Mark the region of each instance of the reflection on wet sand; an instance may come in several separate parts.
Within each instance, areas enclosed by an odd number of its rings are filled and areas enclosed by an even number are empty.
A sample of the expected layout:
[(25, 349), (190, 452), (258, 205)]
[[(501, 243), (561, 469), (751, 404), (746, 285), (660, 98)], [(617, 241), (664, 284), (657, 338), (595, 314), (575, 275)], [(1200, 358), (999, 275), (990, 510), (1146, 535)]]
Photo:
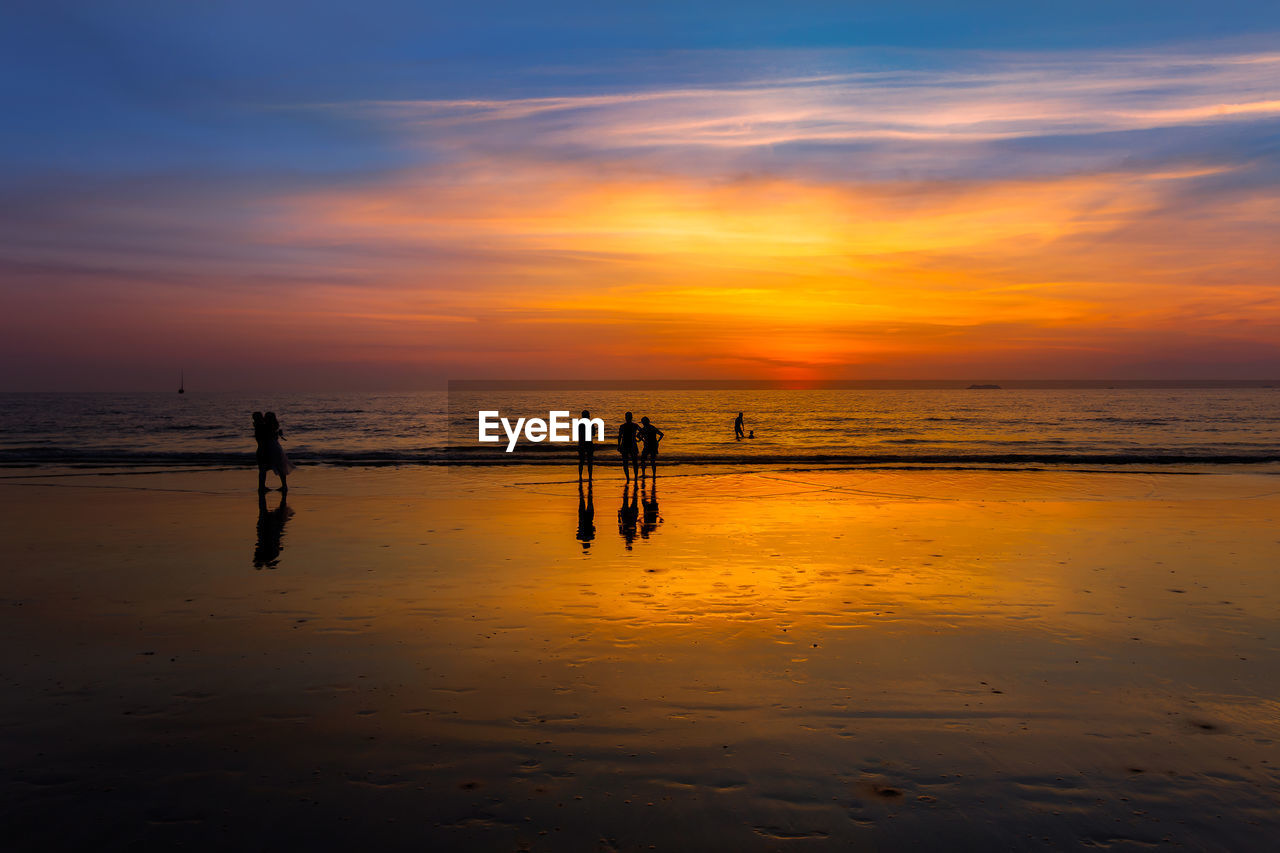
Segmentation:
[(579, 480), (578, 487), (578, 520), (576, 538), (581, 544), (584, 553), (589, 551), (591, 544), (595, 537), (594, 508), (592, 489), (592, 485), (589, 480), (584, 493), (583, 481)]
[(287, 492), (280, 490), (278, 505), (273, 509), (268, 509), (265, 492), (258, 491), (258, 508), (257, 533), (253, 561), (255, 569), (275, 569), (278, 565), (285, 525), (295, 512), (287, 504)]
[(627, 550), (631, 550), (636, 535), (639, 516), (638, 495), (638, 479), (626, 481), (622, 489), (621, 505), (617, 513), (619, 533), (623, 540)]
[(642, 492), (641, 500), (643, 519), (640, 530), (642, 538), (647, 539), (663, 521), (659, 514), (659, 508), (657, 492), (657, 476), (655, 472), (648, 485)]
[(659, 508), (657, 492), (657, 474), (644, 482), (638, 479), (626, 482), (623, 487), (620, 507), (617, 514), (620, 535), (627, 551), (631, 550), (637, 535), (646, 540), (655, 532), (663, 520), (659, 514)]
[(165, 482), (173, 490), (67, 488), (0, 487), (0, 538), (11, 551), (0, 631), (0, 749), (6, 757), (2, 830), (33, 848), (226, 848), (226, 839), (252, 837), (259, 848), (507, 850), (1050, 849), (1269, 850), (1280, 827), (1280, 589), (1275, 476), (898, 471), (702, 472), (663, 474), (662, 499), (676, 510), (663, 522), (655, 489), (622, 491), (618, 537), (593, 537), (586, 560), (562, 533), (595, 517), (591, 493), (525, 470), (317, 470), (305, 511), (291, 521), (289, 571), (245, 576), (240, 472)]

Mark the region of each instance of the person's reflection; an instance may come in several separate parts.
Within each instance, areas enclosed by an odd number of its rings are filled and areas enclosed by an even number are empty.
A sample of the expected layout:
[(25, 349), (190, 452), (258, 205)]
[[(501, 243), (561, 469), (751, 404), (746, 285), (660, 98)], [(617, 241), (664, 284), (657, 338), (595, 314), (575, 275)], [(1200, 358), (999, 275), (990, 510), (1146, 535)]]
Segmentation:
[(651, 481), (651, 485), (642, 492), (641, 501), (643, 518), (640, 529), (640, 533), (643, 538), (648, 539), (650, 534), (655, 531), (657, 527), (663, 520), (659, 515), (659, 506), (656, 491), (656, 485), (657, 479), (655, 474)]
[(282, 539), (286, 522), (295, 512), (287, 506), (287, 495), (281, 490), (279, 504), (275, 509), (268, 509), (265, 492), (258, 492), (258, 507), (257, 538), (254, 554), (254, 569), (275, 569), (279, 562), (279, 555), (282, 549)]
[(584, 483), (580, 480), (578, 484), (579, 491), (577, 540), (581, 543), (584, 553), (588, 551), (595, 536), (594, 513), (592, 490), (589, 482), (584, 493)]
[(626, 549), (630, 551), (636, 534), (639, 514), (638, 499), (638, 480), (625, 482), (622, 494), (622, 503), (618, 513), (619, 532), (624, 540)]

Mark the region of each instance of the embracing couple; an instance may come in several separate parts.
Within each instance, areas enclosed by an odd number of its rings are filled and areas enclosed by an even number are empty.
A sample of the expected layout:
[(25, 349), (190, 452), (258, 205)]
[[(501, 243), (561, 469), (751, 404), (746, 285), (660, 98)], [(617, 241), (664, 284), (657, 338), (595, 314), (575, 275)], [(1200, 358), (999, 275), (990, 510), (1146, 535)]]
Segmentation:
[(274, 471), (281, 481), (280, 489), (282, 493), (288, 491), (287, 476), (295, 467), (287, 457), (280, 442), (284, 436), (275, 412), (268, 412), (264, 415), (260, 412), (254, 412), (252, 416), (258, 469), (258, 489), (260, 493), (267, 491), (266, 476), (268, 471)]

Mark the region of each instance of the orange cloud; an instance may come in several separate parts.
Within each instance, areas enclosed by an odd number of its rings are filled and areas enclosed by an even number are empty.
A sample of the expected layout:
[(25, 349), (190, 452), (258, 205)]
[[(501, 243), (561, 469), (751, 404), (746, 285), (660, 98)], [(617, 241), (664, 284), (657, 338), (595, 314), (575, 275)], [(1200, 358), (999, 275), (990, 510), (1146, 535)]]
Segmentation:
[[(1201, 280), (1200, 264), (1214, 259), (1188, 257), (1202, 210), (1189, 217), (1170, 207), (1172, 195), (1199, 180), (1222, 175), (1224, 167), (1195, 167), (981, 182), (835, 184), (776, 177), (710, 181), (589, 166), (478, 163), (464, 169), (415, 172), (361, 192), (306, 194), (279, 202), (276, 235), (292, 244), (331, 242), (358, 244), (381, 260), (382, 296), (352, 292), (345, 316), (356, 322), (384, 319), (389, 333), (412, 338), (415, 328), (471, 352), (496, 345), (541, 364), (566, 364), (609, 372), (620, 340), (643, 347), (649, 363), (729, 375), (856, 376), (860, 365), (947, 364), (948, 353), (963, 346), (966, 356), (1017, 361), (1020, 353), (1087, 352), (1125, 356), (1126, 338), (1189, 326), (1263, 346), (1280, 318), (1266, 261), (1275, 255), (1260, 235), (1235, 234), (1233, 252), (1256, 262), (1229, 283)], [(1217, 206), (1214, 216), (1279, 217), (1255, 198)], [(417, 260), (415, 253), (445, 247), (464, 253), (465, 260), (434, 264)], [(547, 350), (573, 347), (576, 358), (552, 359)], [(1159, 257), (1152, 258), (1152, 230), (1160, 231)]]

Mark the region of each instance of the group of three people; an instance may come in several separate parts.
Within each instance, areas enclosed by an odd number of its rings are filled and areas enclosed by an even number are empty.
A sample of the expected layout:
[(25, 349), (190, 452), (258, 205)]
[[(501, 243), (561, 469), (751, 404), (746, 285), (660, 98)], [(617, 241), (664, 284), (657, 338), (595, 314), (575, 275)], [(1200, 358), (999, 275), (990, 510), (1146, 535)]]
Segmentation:
[[(649, 463), (655, 477), (659, 443), (664, 436), (663, 431), (651, 423), (649, 417), (642, 417), (640, 423), (634, 423), (632, 412), (628, 411), (618, 431), (617, 447), (623, 458), (623, 468), (627, 480), (631, 480), (633, 468), (637, 479), (642, 476), (645, 463)], [(583, 479), (584, 467), (589, 481), (593, 476), (594, 443), (589, 423), (590, 415), (588, 410), (582, 410), (582, 421), (577, 424), (574, 437), (577, 443), (579, 464), (579, 481)]]

